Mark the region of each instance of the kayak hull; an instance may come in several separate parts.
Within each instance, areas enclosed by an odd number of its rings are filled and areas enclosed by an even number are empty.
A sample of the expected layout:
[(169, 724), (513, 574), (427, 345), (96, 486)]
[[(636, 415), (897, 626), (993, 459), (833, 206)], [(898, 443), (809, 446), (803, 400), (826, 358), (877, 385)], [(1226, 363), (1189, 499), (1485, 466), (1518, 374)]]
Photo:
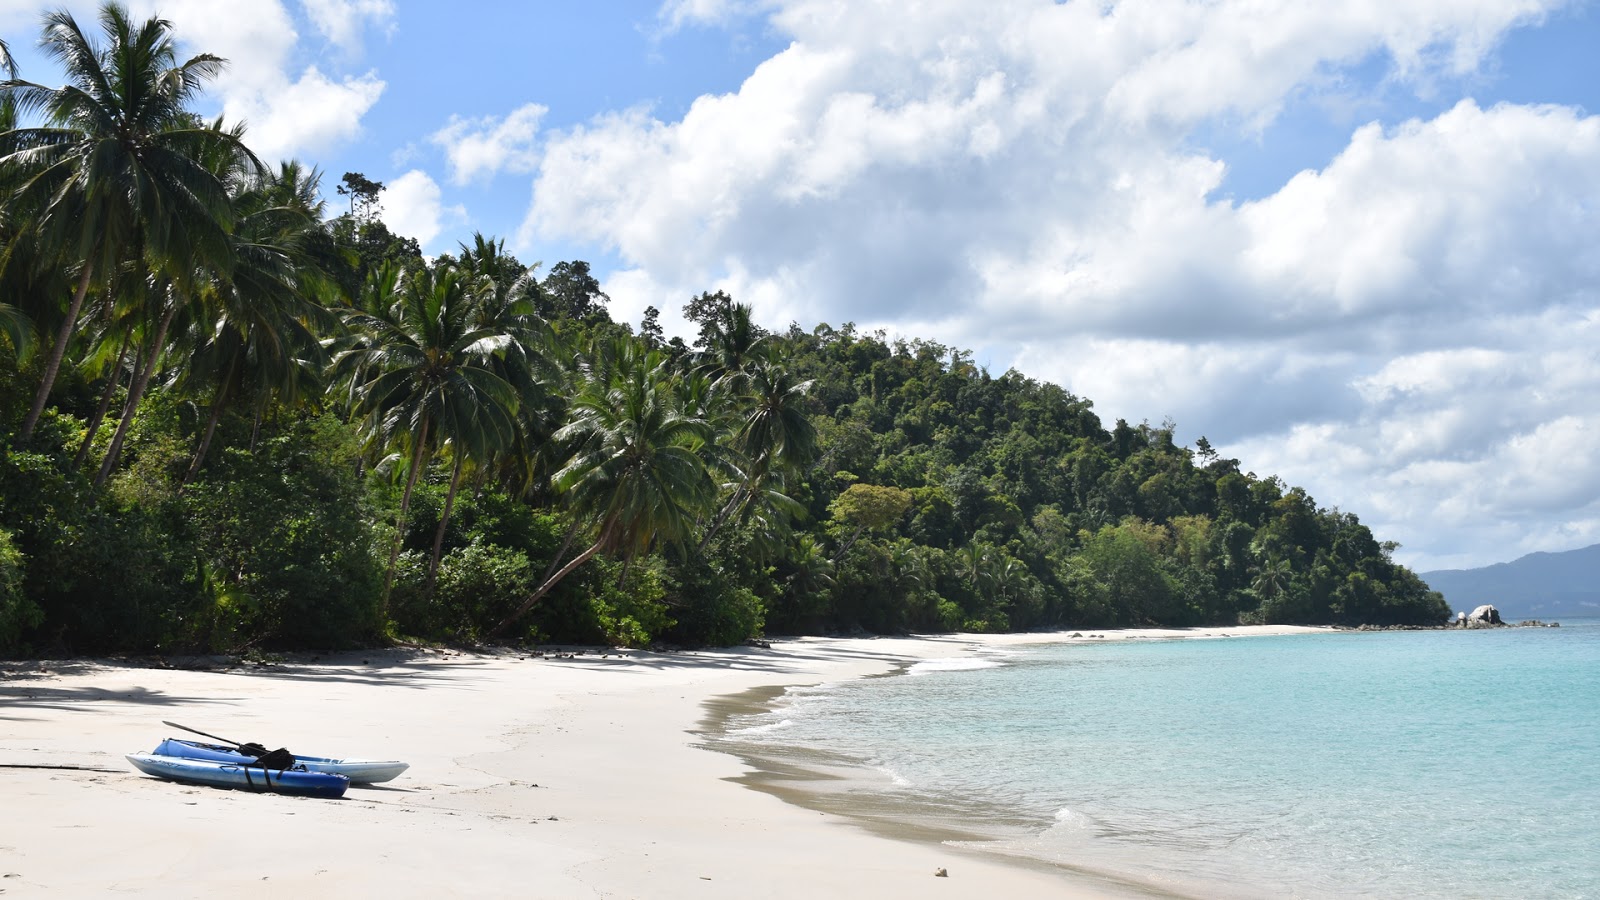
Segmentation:
[(214, 787), (330, 799), (337, 799), (343, 796), (350, 782), (345, 776), (321, 772), (286, 770), (281, 771), (221, 762), (140, 753), (125, 756), (132, 765), (145, 774), (175, 782)]
[[(313, 772), (343, 775), (356, 784), (370, 784), (391, 781), (410, 766), (405, 762), (356, 759), (342, 759), (296, 755), (296, 763)], [(240, 753), (230, 747), (200, 742), (168, 738), (155, 748), (153, 755), (193, 759), (241, 765), (255, 758)]]

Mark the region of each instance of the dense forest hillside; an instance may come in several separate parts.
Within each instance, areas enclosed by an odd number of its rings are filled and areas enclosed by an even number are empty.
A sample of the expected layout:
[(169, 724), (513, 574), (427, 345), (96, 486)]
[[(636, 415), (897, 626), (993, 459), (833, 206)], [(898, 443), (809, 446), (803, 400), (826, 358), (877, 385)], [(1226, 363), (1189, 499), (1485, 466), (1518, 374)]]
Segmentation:
[(1466, 612), (1481, 604), (1494, 604), (1505, 617), (1516, 619), (1538, 617), (1600, 615), (1600, 544), (1560, 553), (1532, 553), (1509, 562), (1468, 570), (1443, 570), (1424, 573), (1420, 576), (1435, 590), (1439, 590), (1453, 608)]
[(197, 119), (188, 106), (217, 68), (209, 56), (178, 60), (167, 23), (137, 21), (108, 4), (94, 33), (60, 12), (45, 19), (44, 46), (66, 68), (66, 90), (11, 79), (0, 94), (0, 653), (324, 648), (394, 640), (733, 643), (766, 633), (1223, 624), (1243, 622), (1426, 623), (1443, 620), (1447, 607), (1350, 513), (1321, 508), (1304, 492), (1217, 455), (1205, 440), (1179, 447), (1170, 424), (1101, 423), (1088, 400), (1012, 371), (995, 377), (958, 349), (827, 325), (763, 331), (750, 308), (719, 292), (683, 299), (698, 336), (667, 339), (652, 308), (637, 329), (611, 320), (605, 295), (584, 261), (529, 268), (483, 234), (431, 261), (379, 219), (384, 184), (346, 172), (335, 189), (349, 208), (330, 216), (318, 170), (256, 159), (241, 128)]

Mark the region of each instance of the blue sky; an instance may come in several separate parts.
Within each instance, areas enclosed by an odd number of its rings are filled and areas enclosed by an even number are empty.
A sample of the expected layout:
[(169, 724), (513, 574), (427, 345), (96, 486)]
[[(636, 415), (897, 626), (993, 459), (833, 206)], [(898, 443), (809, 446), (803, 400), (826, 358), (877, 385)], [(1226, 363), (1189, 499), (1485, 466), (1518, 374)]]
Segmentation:
[[(1185, 442), (1202, 435), (1253, 470), (1305, 486), (1321, 503), (1356, 512), (1418, 568), (1475, 565), (1600, 542), (1600, 119), (1600, 9), (1586, 0), (1388, 0), (1383, 4), (1258, 0), (1097, 2), (1034, 0), (677, 0), (447, 4), (383, 0), (136, 0), (173, 20), (190, 47), (229, 56), (233, 67), (212, 93), (215, 110), (247, 121), (263, 155), (294, 155), (323, 169), (328, 194), (345, 170), (386, 182), (385, 219), (436, 254), (479, 231), (503, 237), (524, 262), (587, 258), (602, 276), (617, 318), (636, 323), (646, 304), (662, 308), (669, 331), (683, 302), (701, 290), (725, 288), (771, 326), (847, 322), (969, 349), (996, 373), (1012, 366), (1092, 399), (1105, 421), (1174, 419)], [(32, 52), (39, 6), (0, 0), (0, 27), (30, 79), (53, 78)], [(93, 4), (66, 4), (87, 21)]]

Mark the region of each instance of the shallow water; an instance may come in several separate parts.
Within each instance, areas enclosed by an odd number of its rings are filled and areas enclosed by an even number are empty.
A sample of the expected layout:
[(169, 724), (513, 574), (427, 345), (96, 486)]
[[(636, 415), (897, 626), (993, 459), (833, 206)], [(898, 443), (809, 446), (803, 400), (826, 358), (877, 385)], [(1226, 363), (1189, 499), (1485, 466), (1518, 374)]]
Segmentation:
[(907, 819), (934, 816), (990, 838), (979, 846), (1126, 876), (1180, 893), (1206, 896), (1387, 897), (1600, 897), (1600, 620), (1571, 620), (1558, 629), (1353, 633), (1060, 645), (918, 664), (905, 675), (791, 690), (764, 712), (734, 717), (717, 743), (751, 758), (827, 759), (831, 767), (852, 763), (880, 776), (817, 786), (817, 792), (848, 793), (875, 810), (898, 808)]

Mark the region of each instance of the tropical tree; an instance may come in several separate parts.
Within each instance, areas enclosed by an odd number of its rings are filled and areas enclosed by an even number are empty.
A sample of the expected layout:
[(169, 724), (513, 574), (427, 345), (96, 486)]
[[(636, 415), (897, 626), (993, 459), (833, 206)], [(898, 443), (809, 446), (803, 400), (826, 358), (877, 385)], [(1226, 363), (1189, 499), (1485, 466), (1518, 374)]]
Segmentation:
[(104, 382), (98, 404), (87, 425), (84, 436), (73, 462), (74, 469), (81, 467), (108, 412), (117, 387), (140, 370), (137, 351), (140, 344), (136, 317), (130, 314), (133, 304), (119, 301), (120, 296), (130, 290), (144, 290), (143, 273), (134, 285), (125, 265), (121, 275), (106, 288), (102, 314), (95, 324), (86, 329), (90, 351), (79, 361), (80, 370), (87, 376), (102, 378)]
[(497, 636), (527, 612), (562, 579), (599, 552), (616, 553), (630, 559), (659, 542), (679, 543), (689, 538), (701, 511), (714, 499), (714, 486), (697, 451), (713, 437), (705, 419), (682, 412), (669, 358), (659, 351), (646, 351), (631, 339), (621, 337), (573, 402), (570, 422), (555, 434), (556, 439), (575, 448), (573, 454), (552, 480), (576, 516), (592, 528), (596, 536), (591, 545), (544, 580), (489, 636)]
[[(26, 353), (31, 343), (32, 323), (20, 309), (10, 304), (0, 303), (0, 334), (8, 338), (19, 357)], [(9, 98), (0, 99), (0, 131), (9, 131), (15, 128), (15, 107)], [(0, 68), (10, 80), (17, 78), (17, 70), (6, 43), (0, 40)], [(9, 239), (5, 249), (9, 250)]]
[(690, 304), (691, 309), (699, 309), (701, 332), (698, 345), (702, 347), (699, 364), (709, 376), (723, 382), (732, 382), (727, 386), (736, 392), (744, 390), (751, 364), (762, 357), (770, 336), (753, 321), (753, 310), (750, 305), (733, 302), (726, 294), (719, 292), (713, 295), (705, 295)]
[(332, 291), (333, 248), (322, 226), (324, 203), (318, 196), (320, 173), (286, 161), (276, 171), (234, 180), (233, 201), (239, 217), (231, 236), (235, 264), (230, 272), (216, 273), (201, 292), (189, 337), (190, 357), (182, 372), (184, 384), (210, 387), (209, 415), (183, 483), (187, 484), (200, 470), (225, 407), (239, 395), (253, 395), (259, 411), (273, 396), (292, 400), (315, 388), (326, 361), (317, 332), (330, 330), (335, 318), (320, 301)]
[(226, 261), (232, 216), (225, 184), (200, 160), (219, 140), (231, 142), (231, 151), (253, 161), (245, 147), (224, 132), (204, 127), (188, 112), (188, 104), (224, 66), (223, 59), (203, 53), (179, 63), (170, 21), (154, 17), (137, 23), (121, 4), (103, 5), (99, 17), (104, 45), (87, 37), (69, 12), (46, 14), (40, 47), (64, 69), (68, 84), (56, 89), (13, 78), (0, 84), (0, 94), (23, 116), (39, 114), (42, 125), (17, 127), (0, 134), (0, 168), (13, 188), (4, 205), (29, 212), (29, 227), (75, 271), (77, 283), (45, 363), (40, 385), (21, 431), (29, 438), (46, 404), (90, 286), (133, 252), (180, 284), (191, 276), (195, 260)]
[(551, 334), (536, 311), (537, 287), (528, 268), (504, 251), (504, 242), (475, 233), (472, 246), (461, 244), (461, 254), (453, 264), (462, 277), (478, 287), (472, 309), (473, 329), (507, 336), (490, 363), (516, 394), (514, 427), (507, 441), (476, 447), (451, 438), (453, 462), (446, 500), (435, 534), (425, 589), (431, 592), (437, 574), (445, 536), (465, 468), (468, 463), (486, 469), (512, 455), (525, 454), (524, 472), (536, 468), (552, 428), (551, 410), (555, 400), (550, 386), (560, 383), (559, 371), (546, 351)]
[[(739, 412), (731, 446), (740, 462), (737, 469), (740, 479), (731, 485), (734, 490), (707, 529), (701, 545), (702, 551), (726, 521), (742, 519), (757, 505), (798, 513), (797, 505), (779, 488), (786, 473), (798, 471), (816, 459), (817, 436), (807, 408), (807, 395), (814, 382), (798, 380), (773, 351), (748, 362), (739, 383), (745, 391), (732, 400)], [(720, 382), (732, 389), (729, 379)]]
[(29, 318), (13, 305), (0, 303), (0, 335), (8, 339), (19, 357), (23, 357), (31, 347), (32, 326)]
[[(516, 432), (517, 392), (497, 370), (496, 362), (519, 337), (501, 323), (484, 324), (479, 318), (484, 297), (492, 293), (491, 285), (453, 267), (421, 267), (403, 276), (391, 263), (369, 278), (361, 308), (346, 311), (343, 321), (352, 334), (333, 360), (333, 376), (345, 383), (352, 411), (363, 417), (373, 445), (410, 451), (410, 463), (396, 523), (397, 530), (389, 561), (385, 595), (390, 587), (416, 481), (435, 447), (450, 442), (456, 455), (484, 456), (493, 449), (510, 444)], [(452, 477), (452, 492), (461, 473), (458, 465)]]
[(833, 559), (835, 563), (841, 560), (862, 533), (868, 530), (878, 531), (897, 523), (912, 505), (914, 497), (908, 492), (895, 487), (854, 483), (831, 502), (829, 508), (835, 522), (851, 530), (848, 538), (842, 541)]
[(1265, 603), (1274, 601), (1287, 591), (1293, 576), (1293, 568), (1288, 560), (1280, 558), (1270, 558), (1262, 563), (1256, 570), (1251, 587)]

